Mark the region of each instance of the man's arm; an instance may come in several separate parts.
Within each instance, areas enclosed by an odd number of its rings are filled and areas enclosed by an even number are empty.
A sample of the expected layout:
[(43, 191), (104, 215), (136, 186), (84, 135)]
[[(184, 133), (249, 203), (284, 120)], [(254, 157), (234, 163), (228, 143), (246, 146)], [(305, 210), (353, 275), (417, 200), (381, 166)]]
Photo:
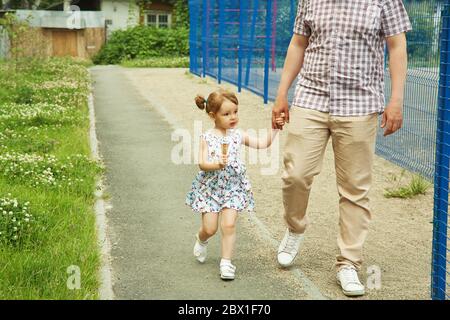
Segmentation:
[(383, 114), (381, 128), (385, 128), (384, 135), (385, 136), (392, 134), (402, 127), (403, 115), (404, 88), (407, 71), (407, 46), (405, 33), (401, 33), (396, 35), (386, 38), (387, 47), (389, 52), (389, 69), (391, 77), (391, 98)]
[(289, 122), (288, 93), (288, 91), (292, 83), (300, 71), (303, 64), (305, 51), (309, 43), (309, 37), (304, 35), (294, 34), (291, 39), (290, 44), (288, 48), (277, 95), (272, 113), (272, 129), (282, 129), (282, 127), (276, 123), (276, 119), (280, 117), (280, 114), (284, 112), (286, 121)]

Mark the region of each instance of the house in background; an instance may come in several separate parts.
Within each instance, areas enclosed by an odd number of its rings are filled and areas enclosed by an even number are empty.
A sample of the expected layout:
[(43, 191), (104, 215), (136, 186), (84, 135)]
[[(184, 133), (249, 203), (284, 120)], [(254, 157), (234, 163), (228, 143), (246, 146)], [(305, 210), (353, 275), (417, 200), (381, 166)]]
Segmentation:
[[(15, 10), (16, 17), (21, 21), (26, 21), (34, 35), (34, 39), (33, 43), (25, 43), (20, 39), (12, 40), (11, 47), (14, 48), (20, 47), (20, 51), (27, 55), (31, 52), (37, 52), (36, 48), (40, 47), (39, 55), (46, 56), (68, 56), (84, 58), (90, 58), (98, 52), (106, 41), (105, 24), (105, 19), (102, 12), (96, 10), (95, 1), (80, 1), (77, 10), (71, 10), (70, 4), (67, 0), (64, 4), (59, 7), (52, 7), (47, 10)], [(84, 3), (88, 4), (85, 8)]]
[(152, 26), (159, 28), (170, 28), (172, 24), (173, 6), (168, 4), (163, 3), (156, 1), (152, 1), (152, 3), (145, 6), (142, 12), (141, 11), (135, 0), (101, 0), (101, 10), (104, 14), (107, 28), (107, 33), (109, 34), (113, 31), (139, 25), (137, 24)]
[(142, 16), (144, 19), (143, 24), (150, 26), (153, 26), (159, 28), (169, 28), (172, 26), (172, 22), (173, 6), (168, 4), (163, 3), (159, 3), (155, 1), (150, 4), (145, 8), (145, 12)]
[(103, 14), (105, 18), (106, 27), (107, 31), (107, 38), (114, 31), (134, 26), (139, 24), (139, 8), (134, 0), (102, 0), (100, 9)]
[[(97, 53), (113, 31), (141, 24), (161, 28), (171, 28), (172, 22), (173, 6), (156, 1), (145, 6), (142, 11), (135, 0), (65, 0), (43, 10), (26, 10), (18, 9), (13, 11), (19, 20), (27, 21), (31, 27), (36, 29), (36, 41), (43, 49), (45, 56), (69, 56), (85, 58), (91, 58)], [(31, 44), (27, 45), (31, 48), (22, 51), (29, 51), (33, 49)]]

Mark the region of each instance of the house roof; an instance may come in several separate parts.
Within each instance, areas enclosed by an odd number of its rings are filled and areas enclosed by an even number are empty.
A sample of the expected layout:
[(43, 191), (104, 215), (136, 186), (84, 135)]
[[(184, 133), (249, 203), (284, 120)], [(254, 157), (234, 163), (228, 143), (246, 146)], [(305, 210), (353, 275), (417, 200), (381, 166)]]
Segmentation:
[(145, 9), (148, 10), (163, 11), (172, 12), (173, 10), (173, 6), (169, 4), (155, 2), (149, 3), (151, 4), (146, 5)]

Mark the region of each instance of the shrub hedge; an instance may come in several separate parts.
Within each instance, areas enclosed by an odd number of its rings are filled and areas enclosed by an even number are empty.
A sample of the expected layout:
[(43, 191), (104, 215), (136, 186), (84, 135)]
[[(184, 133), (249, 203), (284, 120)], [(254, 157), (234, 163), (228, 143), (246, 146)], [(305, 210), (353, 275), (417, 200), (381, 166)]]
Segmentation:
[(112, 33), (111, 37), (102, 49), (93, 59), (94, 64), (119, 64), (122, 60), (143, 59), (153, 57), (180, 57), (189, 55), (189, 30), (185, 28), (169, 29), (161, 29), (145, 26), (138, 26), (122, 30), (118, 30)]

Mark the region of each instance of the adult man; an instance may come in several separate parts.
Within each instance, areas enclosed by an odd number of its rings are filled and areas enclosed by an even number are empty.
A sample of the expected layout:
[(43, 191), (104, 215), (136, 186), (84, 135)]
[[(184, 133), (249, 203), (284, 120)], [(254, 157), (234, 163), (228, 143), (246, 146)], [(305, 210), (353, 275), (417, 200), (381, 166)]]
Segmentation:
[[(299, 0), (293, 35), (289, 46), (273, 112), (272, 128), (283, 129), (273, 121), (284, 111), (288, 124), (288, 136), (284, 151), (283, 188), (284, 217), (288, 227), (278, 250), (278, 262), (285, 267), (290, 266), (296, 257), (301, 237), (307, 225), (306, 212), (310, 190), (314, 176), (320, 172), (324, 151), (331, 135), (335, 161), (335, 166), (339, 196), (340, 230), (337, 241), (340, 251), (336, 261), (337, 279), (346, 295), (352, 296), (363, 295), (365, 291), (356, 274), (362, 263), (362, 250), (371, 217), (368, 194), (371, 185), (373, 156), (375, 145), (378, 114), (383, 114), (381, 126), (384, 130), (384, 137), (393, 133), (402, 127), (403, 95), (407, 61), (405, 32), (412, 30), (408, 16), (401, 0)], [(384, 102), (384, 47), (386, 43), (389, 53), (389, 68), (392, 86), (390, 101), (385, 109)], [(298, 74), (298, 80), (292, 107), (288, 108), (287, 91)]]

